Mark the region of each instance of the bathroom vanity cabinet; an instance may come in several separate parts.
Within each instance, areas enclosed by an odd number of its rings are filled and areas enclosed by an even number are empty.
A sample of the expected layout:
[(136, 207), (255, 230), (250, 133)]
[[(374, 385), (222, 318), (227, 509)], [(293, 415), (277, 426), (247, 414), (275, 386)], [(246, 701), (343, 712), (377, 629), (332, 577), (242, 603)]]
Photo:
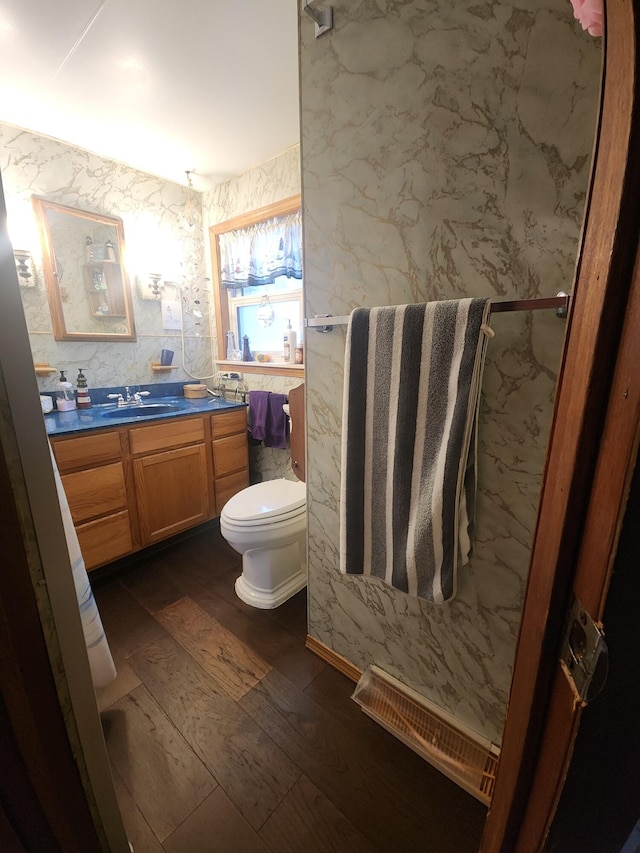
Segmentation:
[(202, 523), (218, 515), (227, 500), (249, 484), (246, 409), (233, 409), (225, 412), (177, 418), (141, 425), (94, 431), (85, 435), (62, 436), (51, 440), (87, 569), (95, 568)]

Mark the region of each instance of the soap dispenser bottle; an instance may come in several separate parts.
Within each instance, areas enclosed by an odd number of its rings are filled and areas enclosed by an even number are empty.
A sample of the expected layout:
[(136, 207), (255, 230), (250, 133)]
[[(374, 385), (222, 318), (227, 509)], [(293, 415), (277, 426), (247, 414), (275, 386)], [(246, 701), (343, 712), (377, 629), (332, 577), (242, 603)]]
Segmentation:
[(292, 363), (295, 361), (295, 355), (297, 339), (297, 335), (292, 326), (290, 320), (287, 320), (287, 327), (284, 336), (284, 361)]
[(71, 411), (76, 409), (76, 400), (72, 383), (66, 379), (65, 372), (61, 369), (60, 378), (56, 388), (56, 406), (59, 411)]
[(77, 409), (89, 409), (92, 405), (86, 378), (83, 372), (84, 368), (80, 368), (76, 382), (77, 386)]

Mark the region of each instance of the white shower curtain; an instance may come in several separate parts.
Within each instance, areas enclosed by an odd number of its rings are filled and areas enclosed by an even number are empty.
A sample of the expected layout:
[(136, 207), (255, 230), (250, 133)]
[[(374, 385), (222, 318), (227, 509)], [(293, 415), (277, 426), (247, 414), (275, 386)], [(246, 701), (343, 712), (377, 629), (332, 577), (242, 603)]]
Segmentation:
[(116, 678), (116, 671), (89, 580), (71, 515), (70, 509), (52, 449), (49, 443), (52, 465), (54, 470), (55, 480), (76, 592), (94, 687), (102, 687)]

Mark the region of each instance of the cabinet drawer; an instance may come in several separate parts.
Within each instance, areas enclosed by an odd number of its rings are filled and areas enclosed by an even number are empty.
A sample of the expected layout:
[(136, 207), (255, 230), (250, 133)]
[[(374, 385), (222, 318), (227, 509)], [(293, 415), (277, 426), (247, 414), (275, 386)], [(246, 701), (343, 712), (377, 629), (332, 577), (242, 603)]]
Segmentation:
[(248, 452), (247, 437), (244, 433), (216, 440), (213, 443), (214, 474), (216, 479), (233, 472), (248, 468)]
[(72, 517), (75, 524), (82, 522), (100, 515), (105, 515), (127, 507), (127, 501), (124, 474), (122, 463), (118, 462), (100, 467), (65, 475), (61, 478), (70, 508)]
[(133, 549), (128, 511), (124, 510), (118, 513), (83, 524), (78, 526), (76, 530), (85, 565), (88, 570), (130, 553)]
[(180, 418), (161, 424), (136, 428), (130, 430), (131, 453), (138, 454), (152, 452), (158, 450), (163, 450), (188, 444), (192, 444), (204, 441), (204, 422), (202, 418), (190, 418), (184, 419)]
[(115, 431), (67, 439), (59, 439), (52, 442), (53, 450), (60, 473), (76, 468), (93, 466), (112, 460), (119, 460), (122, 454), (119, 433)]
[(216, 414), (211, 417), (211, 423), (212, 437), (216, 439), (236, 433), (246, 432), (247, 428), (247, 413), (245, 408), (222, 413)]
[(223, 507), (228, 500), (240, 491), (249, 485), (249, 474), (247, 469), (215, 480), (215, 491), (216, 513), (219, 516)]

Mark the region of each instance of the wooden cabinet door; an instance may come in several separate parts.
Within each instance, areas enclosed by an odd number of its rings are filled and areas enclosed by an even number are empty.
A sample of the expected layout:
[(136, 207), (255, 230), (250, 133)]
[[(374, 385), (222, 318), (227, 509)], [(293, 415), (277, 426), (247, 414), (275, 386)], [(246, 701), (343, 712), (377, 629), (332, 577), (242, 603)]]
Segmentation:
[(210, 505), (205, 444), (199, 444), (144, 456), (133, 461), (136, 493), (142, 543), (148, 545), (203, 522), (210, 517)]

